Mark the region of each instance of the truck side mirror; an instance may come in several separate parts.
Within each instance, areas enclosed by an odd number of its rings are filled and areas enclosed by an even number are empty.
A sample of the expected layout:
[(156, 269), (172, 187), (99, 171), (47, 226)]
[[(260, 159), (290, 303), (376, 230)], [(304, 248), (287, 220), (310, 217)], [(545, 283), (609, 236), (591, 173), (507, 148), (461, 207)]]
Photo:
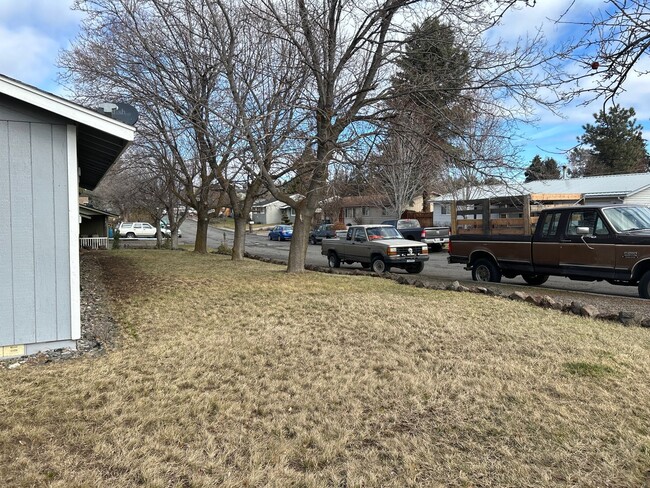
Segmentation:
[(576, 228), (576, 234), (579, 235), (587, 235), (591, 234), (590, 228), (588, 227), (586, 227), (580, 226)]

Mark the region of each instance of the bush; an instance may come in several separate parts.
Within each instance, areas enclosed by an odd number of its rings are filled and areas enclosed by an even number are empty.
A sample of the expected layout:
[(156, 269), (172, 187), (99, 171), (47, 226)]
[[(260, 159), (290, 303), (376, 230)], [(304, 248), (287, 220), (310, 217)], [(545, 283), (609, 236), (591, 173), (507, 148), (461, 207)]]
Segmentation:
[(120, 232), (117, 230), (115, 230), (113, 235), (112, 248), (113, 249), (115, 250), (120, 249)]
[(231, 248), (224, 243), (221, 243), (219, 247), (216, 249), (215, 253), (218, 254), (226, 255), (231, 256), (232, 254), (232, 248)]

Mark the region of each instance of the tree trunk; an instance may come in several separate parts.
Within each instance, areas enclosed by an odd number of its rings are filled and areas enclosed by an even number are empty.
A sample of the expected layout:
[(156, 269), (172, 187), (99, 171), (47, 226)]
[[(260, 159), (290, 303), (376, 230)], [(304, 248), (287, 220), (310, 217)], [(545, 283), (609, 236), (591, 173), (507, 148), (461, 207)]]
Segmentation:
[(197, 210), (197, 228), (195, 242), (194, 252), (204, 254), (208, 252), (207, 245), (207, 235), (209, 220), (208, 216), (207, 209)]
[(245, 245), (245, 240), (246, 228), (248, 219), (239, 215), (235, 219), (235, 229), (233, 241), (232, 256), (232, 260), (236, 261), (244, 259)]
[(292, 273), (299, 273), (304, 272), (310, 227), (313, 215), (313, 209), (311, 212), (306, 208), (302, 208), (296, 215), (296, 219), (293, 225), (293, 234), (291, 240), (287, 272)]

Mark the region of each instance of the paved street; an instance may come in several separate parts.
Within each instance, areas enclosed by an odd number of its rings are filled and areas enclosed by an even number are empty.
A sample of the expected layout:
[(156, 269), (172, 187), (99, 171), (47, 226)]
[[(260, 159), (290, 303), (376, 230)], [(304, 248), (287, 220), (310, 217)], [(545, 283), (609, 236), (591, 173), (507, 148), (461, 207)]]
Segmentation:
[[(637, 287), (616, 286), (605, 282), (584, 282), (574, 281), (561, 277), (551, 277), (548, 282), (540, 287), (530, 287), (519, 277), (514, 279), (502, 279), (503, 284), (519, 285), (523, 288), (530, 288), (538, 293), (545, 288), (559, 290), (586, 292), (625, 297), (638, 297)], [(435, 278), (441, 280), (467, 282), (471, 283), (471, 272), (464, 270), (463, 265), (447, 263), (447, 253), (443, 251), (438, 253), (432, 253), (429, 260), (426, 264), (422, 276)], [(260, 256), (278, 259), (287, 259), (289, 251), (290, 242), (269, 241), (266, 235), (248, 234), (246, 238), (246, 251)], [(217, 248), (224, 240), (229, 247), (232, 243), (233, 233), (211, 227), (208, 233), (208, 247)], [(178, 240), (184, 244), (193, 245), (196, 232), (196, 221), (186, 220), (182, 227), (182, 238)], [(327, 259), (320, 254), (320, 246), (309, 245), (306, 261), (309, 264), (327, 266)], [(361, 269), (360, 265), (354, 265), (349, 267), (357, 267)], [(402, 270), (396, 270), (399, 274)]]

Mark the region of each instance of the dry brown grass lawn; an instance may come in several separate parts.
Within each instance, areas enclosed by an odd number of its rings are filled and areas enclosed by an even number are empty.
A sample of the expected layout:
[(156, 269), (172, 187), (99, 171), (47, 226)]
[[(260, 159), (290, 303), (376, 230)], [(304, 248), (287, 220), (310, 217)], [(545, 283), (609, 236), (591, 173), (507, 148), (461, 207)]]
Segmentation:
[(0, 371), (0, 485), (5, 486), (153, 486), (272, 486), (395, 487), (418, 486), (647, 486), (650, 482), (650, 331), (573, 317), (496, 298), (412, 288), (368, 276), (287, 275), (282, 267), (250, 261), (233, 263), (223, 256), (198, 256), (182, 252), (122, 251), (101, 254), (105, 270), (113, 273), (110, 284), (123, 336), (118, 347), (102, 357)]

